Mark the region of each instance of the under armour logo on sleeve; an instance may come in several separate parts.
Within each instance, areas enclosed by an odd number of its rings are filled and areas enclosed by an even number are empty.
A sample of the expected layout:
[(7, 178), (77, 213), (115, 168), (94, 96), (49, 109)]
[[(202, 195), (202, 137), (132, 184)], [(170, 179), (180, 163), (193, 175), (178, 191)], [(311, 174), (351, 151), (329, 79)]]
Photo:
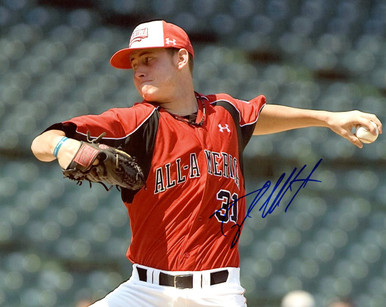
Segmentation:
[(224, 131), (224, 129), (229, 133), (230, 132), (232, 131), (230, 130), (228, 124), (225, 124), (224, 128), (223, 125), (222, 127), (220, 123), (219, 125), (218, 123), (219, 131), (223, 133)]

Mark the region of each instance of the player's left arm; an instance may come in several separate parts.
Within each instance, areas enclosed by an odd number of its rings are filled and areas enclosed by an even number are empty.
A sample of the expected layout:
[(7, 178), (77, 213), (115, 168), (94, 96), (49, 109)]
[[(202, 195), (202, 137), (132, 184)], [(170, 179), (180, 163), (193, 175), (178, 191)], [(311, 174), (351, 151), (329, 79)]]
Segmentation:
[(278, 105), (265, 105), (260, 114), (259, 119), (256, 124), (253, 135), (258, 135), (271, 134), (289, 130), (310, 127), (326, 127), (331, 129), (332, 131), (348, 140), (353, 144), (362, 149), (363, 146), (359, 139), (352, 132), (353, 128), (359, 125), (367, 127), (371, 133), (376, 134), (376, 129), (371, 123), (371, 121), (377, 125), (379, 133), (382, 134), (382, 124), (376, 115), (355, 110), (356, 111), (338, 112), (332, 112), (320, 110), (313, 110), (296, 108)]

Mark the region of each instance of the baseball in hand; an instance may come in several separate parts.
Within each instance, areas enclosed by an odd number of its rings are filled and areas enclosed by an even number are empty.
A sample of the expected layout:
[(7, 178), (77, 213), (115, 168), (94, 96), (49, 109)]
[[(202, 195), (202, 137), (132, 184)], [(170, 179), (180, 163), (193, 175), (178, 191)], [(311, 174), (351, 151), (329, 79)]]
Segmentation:
[(371, 125), (372, 124), (375, 126), (376, 130), (376, 135), (372, 134), (366, 127), (362, 126), (358, 127), (355, 134), (359, 139), (362, 143), (364, 143), (368, 144), (373, 142), (377, 139), (379, 132), (377, 126), (374, 122), (371, 121)]

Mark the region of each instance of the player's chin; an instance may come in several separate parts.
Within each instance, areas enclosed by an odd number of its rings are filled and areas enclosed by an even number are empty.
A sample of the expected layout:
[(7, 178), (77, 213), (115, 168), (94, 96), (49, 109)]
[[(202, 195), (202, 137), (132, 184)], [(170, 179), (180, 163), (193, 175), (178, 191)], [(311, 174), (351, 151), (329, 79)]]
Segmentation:
[(144, 85), (146, 86), (142, 86), (140, 90), (140, 93), (143, 99), (147, 101), (158, 101), (159, 97), (159, 92), (157, 88), (153, 86), (152, 86)]

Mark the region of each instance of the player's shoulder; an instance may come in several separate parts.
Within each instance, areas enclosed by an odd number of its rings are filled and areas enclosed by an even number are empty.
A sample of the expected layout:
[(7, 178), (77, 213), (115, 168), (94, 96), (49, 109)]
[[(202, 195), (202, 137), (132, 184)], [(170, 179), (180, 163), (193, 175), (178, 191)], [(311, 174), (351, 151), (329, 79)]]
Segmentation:
[(134, 112), (141, 112), (139, 111), (146, 112), (151, 112), (155, 110), (158, 106), (154, 104), (144, 101), (140, 102), (135, 102), (132, 106), (124, 107), (115, 107), (110, 109), (110, 111), (117, 113)]
[(230, 102), (236, 99), (231, 96), (231, 95), (224, 93), (217, 93), (215, 94), (210, 94), (206, 95), (200, 94), (198, 95), (203, 99), (207, 100), (209, 103), (214, 104), (217, 102), (222, 101), (228, 101)]
[(108, 111), (110, 112), (119, 118), (123, 118), (121, 117), (127, 118), (127, 116), (133, 117), (134, 116), (140, 120), (140, 119), (144, 119), (150, 116), (157, 110), (158, 106), (152, 104), (145, 101), (141, 102), (135, 102), (133, 106), (127, 107), (116, 108), (112, 108)]
[(110, 119), (108, 120), (111, 122), (117, 123), (122, 129), (123, 133), (125, 136), (129, 135), (135, 131), (140, 127), (146, 123), (149, 123), (153, 119), (158, 106), (144, 101), (142, 102), (136, 103), (135, 102), (133, 106), (116, 108), (112, 108), (107, 111), (105, 117)]
[(201, 95), (201, 97), (206, 99), (210, 104), (215, 105), (219, 102), (226, 102), (232, 105), (237, 109), (243, 108), (247, 105), (252, 104), (250, 105), (256, 104), (260, 106), (265, 104), (266, 100), (265, 96), (263, 95), (259, 95), (249, 100), (245, 100), (237, 98), (235, 98), (232, 96), (226, 93), (219, 93), (217, 94)]

